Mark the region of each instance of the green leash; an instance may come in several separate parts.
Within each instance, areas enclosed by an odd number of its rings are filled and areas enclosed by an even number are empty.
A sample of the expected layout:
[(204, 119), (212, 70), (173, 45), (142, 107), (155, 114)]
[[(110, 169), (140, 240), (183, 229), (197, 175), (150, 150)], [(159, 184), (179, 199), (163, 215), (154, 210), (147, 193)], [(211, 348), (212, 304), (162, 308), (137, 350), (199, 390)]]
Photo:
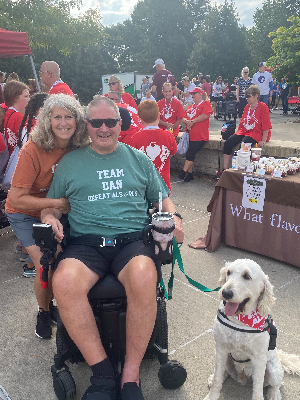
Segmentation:
[(190, 284), (200, 290), (204, 292), (210, 292), (217, 291), (221, 288), (219, 287), (218, 287), (214, 289), (210, 289), (194, 280), (187, 275), (183, 267), (183, 264), (181, 254), (179, 248), (180, 250), (181, 244), (179, 247), (174, 237), (173, 238), (173, 258), (171, 275), (168, 284), (168, 291), (166, 290), (163, 278), (160, 283), (165, 292), (165, 297), (168, 301), (172, 299), (172, 295), (174, 278), (174, 268), (176, 260), (178, 264), (179, 268), (185, 276)]

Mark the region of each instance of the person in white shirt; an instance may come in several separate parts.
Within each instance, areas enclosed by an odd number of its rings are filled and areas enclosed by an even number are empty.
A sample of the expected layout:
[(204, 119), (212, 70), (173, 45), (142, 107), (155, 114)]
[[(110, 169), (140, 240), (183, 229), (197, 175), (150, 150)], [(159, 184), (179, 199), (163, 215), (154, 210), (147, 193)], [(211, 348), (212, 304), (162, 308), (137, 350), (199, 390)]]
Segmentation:
[(180, 95), (179, 99), (182, 101), (184, 110), (186, 111), (188, 107), (194, 103), (192, 96), (189, 92), (193, 91), (196, 86), (195, 84), (191, 82), (188, 76), (184, 76), (182, 79), (182, 83), (184, 87), (184, 91), (180, 93)]
[(253, 84), (258, 86), (260, 93), (259, 101), (264, 103), (267, 105), (271, 104), (273, 92), (273, 80), (272, 75), (270, 72), (266, 71), (266, 63), (261, 61), (258, 65), (259, 69), (259, 71), (253, 75)]
[(151, 100), (156, 101), (156, 99), (152, 96), (151, 91), (151, 89), (147, 89), (145, 92), (145, 96), (141, 99), (140, 103), (146, 100)]

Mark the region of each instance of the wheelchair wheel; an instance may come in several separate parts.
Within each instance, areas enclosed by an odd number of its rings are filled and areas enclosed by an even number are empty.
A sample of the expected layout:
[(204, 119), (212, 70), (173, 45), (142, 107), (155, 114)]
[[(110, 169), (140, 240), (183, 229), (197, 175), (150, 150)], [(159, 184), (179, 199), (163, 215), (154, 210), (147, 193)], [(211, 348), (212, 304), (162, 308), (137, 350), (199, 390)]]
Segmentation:
[(157, 312), (158, 328), (158, 332), (157, 336), (155, 340), (155, 343), (163, 349), (168, 349), (168, 331), (167, 316), (166, 305), (166, 301), (162, 299), (158, 299), (157, 304)]
[(186, 380), (187, 376), (187, 373), (185, 369), (181, 363), (177, 361), (173, 360), (170, 360), (166, 363), (161, 365), (158, 375), (159, 380), (162, 386), (167, 389), (172, 390), (176, 389), (182, 386)]
[(72, 400), (75, 398), (76, 392), (76, 387), (75, 382), (70, 372), (66, 370), (61, 370), (63, 371), (58, 372), (54, 378), (53, 379), (53, 385), (55, 393), (58, 399), (59, 400)]

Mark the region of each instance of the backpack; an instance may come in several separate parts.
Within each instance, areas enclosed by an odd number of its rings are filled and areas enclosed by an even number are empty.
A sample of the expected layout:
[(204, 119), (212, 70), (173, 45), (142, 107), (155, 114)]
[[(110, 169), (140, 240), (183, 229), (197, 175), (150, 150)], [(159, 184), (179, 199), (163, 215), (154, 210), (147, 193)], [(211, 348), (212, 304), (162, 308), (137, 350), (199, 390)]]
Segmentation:
[(229, 137), (235, 133), (236, 126), (236, 122), (234, 119), (233, 121), (229, 121), (223, 124), (221, 131), (222, 138), (223, 140), (227, 140)]

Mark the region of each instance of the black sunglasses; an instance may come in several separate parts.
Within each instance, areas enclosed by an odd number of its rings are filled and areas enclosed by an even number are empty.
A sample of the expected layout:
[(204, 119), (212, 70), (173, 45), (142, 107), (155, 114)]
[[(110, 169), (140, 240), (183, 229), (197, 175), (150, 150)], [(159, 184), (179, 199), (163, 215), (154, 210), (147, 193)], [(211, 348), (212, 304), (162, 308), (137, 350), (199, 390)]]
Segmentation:
[(254, 95), (248, 94), (246, 95), (245, 96), (246, 100), (248, 98), (250, 98)]
[(107, 84), (109, 85), (109, 86), (117, 84), (119, 82), (112, 82)]
[(120, 121), (120, 119), (114, 119), (109, 118), (105, 119), (90, 119), (92, 120), (87, 119), (87, 120), (91, 125), (94, 128), (100, 128), (103, 124), (103, 123), (105, 124), (107, 128), (112, 128), (116, 126), (118, 121)]

